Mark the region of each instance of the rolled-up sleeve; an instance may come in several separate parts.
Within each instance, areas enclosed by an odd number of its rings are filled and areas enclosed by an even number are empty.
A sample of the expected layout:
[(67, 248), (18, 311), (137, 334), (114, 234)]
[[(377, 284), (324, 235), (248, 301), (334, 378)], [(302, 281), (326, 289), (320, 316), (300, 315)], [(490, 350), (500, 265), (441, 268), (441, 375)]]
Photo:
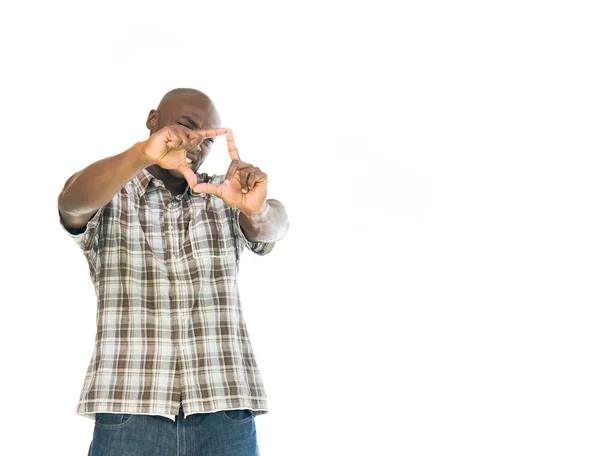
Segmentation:
[(79, 229), (74, 229), (67, 226), (62, 218), (59, 210), (59, 220), (60, 224), (67, 233), (85, 253), (97, 247), (97, 240), (98, 228), (102, 219), (103, 208), (100, 208), (87, 223), (86, 226)]

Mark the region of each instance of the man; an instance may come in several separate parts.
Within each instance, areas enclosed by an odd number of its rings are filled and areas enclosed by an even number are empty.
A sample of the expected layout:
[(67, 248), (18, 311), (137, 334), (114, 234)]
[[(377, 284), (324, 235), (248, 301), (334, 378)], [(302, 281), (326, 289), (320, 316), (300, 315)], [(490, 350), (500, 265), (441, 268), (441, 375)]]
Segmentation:
[[(217, 110), (209, 96), (195, 89), (175, 89), (165, 94), (157, 108), (150, 111), (146, 123), (151, 135), (122, 153), (94, 162), (68, 179), (58, 198), (59, 220), (85, 254), (97, 296), (97, 327), (94, 351), (87, 370), (76, 413), (96, 420), (89, 454), (95, 456), (146, 455), (191, 454), (258, 455), (254, 416), (267, 413), (266, 396), (241, 309), (237, 281), (240, 254), (244, 248), (265, 256), (286, 233), (289, 225), (284, 205), (274, 199), (267, 199), (267, 176), (261, 169), (241, 160), (230, 129), (222, 128)], [(213, 145), (215, 136), (226, 135), (231, 164), (224, 176), (197, 172)]]

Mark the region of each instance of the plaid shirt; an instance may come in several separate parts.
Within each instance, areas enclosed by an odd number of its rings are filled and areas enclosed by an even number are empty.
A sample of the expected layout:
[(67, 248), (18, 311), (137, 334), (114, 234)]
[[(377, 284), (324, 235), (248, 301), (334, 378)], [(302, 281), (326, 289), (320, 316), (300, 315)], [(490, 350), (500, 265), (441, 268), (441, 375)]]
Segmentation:
[[(260, 373), (256, 363), (241, 307), (237, 279), (240, 256), (244, 247), (262, 256), (273, 250), (274, 242), (252, 242), (247, 240), (239, 225), (239, 209), (232, 208), (218, 197), (210, 194), (192, 195), (188, 186), (183, 194), (173, 197), (161, 181), (144, 169), (119, 191), (79, 232), (67, 228), (59, 215), (60, 223), (85, 253), (97, 297), (95, 344), (75, 413), (93, 419), (97, 412), (161, 415), (175, 420), (181, 404), (186, 415), (230, 409), (250, 408), (258, 415), (267, 413), (267, 399)], [(224, 175), (209, 176), (197, 173), (198, 182), (223, 183)]]

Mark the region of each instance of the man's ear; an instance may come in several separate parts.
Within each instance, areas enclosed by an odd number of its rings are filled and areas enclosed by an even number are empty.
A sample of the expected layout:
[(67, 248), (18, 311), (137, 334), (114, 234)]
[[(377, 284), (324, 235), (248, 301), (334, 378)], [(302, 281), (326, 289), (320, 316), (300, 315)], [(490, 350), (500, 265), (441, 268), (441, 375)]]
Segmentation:
[(158, 124), (159, 123), (160, 115), (159, 111), (155, 109), (151, 109), (148, 116), (146, 123), (146, 127), (149, 129), (151, 133), (155, 131)]

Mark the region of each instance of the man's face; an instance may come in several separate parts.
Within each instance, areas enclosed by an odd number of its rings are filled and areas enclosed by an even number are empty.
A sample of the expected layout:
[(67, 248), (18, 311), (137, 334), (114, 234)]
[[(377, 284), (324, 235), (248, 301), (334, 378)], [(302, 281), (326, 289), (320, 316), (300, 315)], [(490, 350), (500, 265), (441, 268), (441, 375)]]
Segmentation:
[[(157, 110), (151, 110), (146, 124), (151, 135), (165, 126), (176, 125), (182, 125), (192, 130), (199, 129), (211, 129), (220, 127), (220, 119), (218, 113), (210, 100), (202, 96), (193, 94), (182, 94), (174, 96), (160, 105)], [(187, 153), (187, 155), (193, 162), (188, 166), (196, 173), (204, 160), (208, 155), (214, 142), (214, 138), (205, 138), (196, 149)], [(179, 172), (175, 170), (166, 170), (173, 176), (179, 179), (184, 179), (184, 176)]]

